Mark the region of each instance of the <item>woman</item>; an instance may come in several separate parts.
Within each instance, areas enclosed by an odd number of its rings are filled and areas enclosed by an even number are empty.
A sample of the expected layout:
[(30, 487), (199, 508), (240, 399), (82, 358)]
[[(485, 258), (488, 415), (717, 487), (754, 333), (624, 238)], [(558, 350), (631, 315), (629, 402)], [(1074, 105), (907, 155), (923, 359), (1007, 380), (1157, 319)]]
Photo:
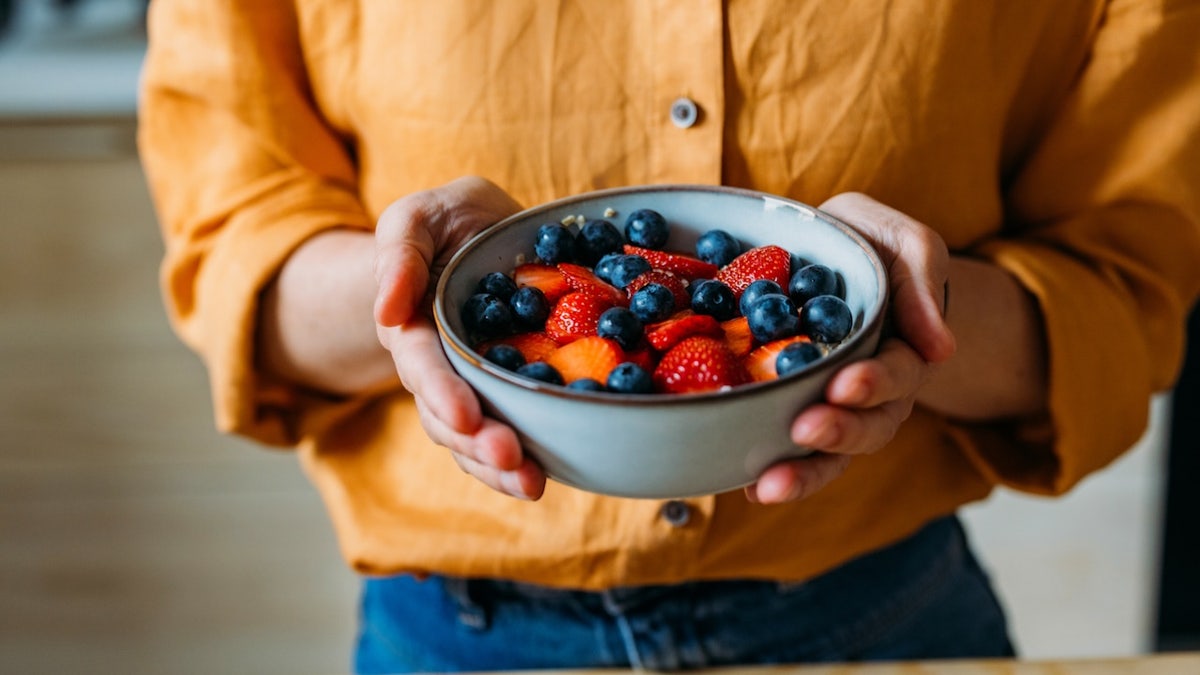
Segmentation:
[[(1145, 427), (1150, 395), (1169, 386), (1179, 366), (1184, 316), (1200, 290), (1200, 210), (1194, 186), (1200, 167), (1200, 84), (1187, 66), (1200, 19), (1196, 3), (1147, 1), (860, 3), (849, 6), (764, 0), (722, 3), (385, 1), (260, 3), (164, 0), (153, 5), (142, 104), (142, 149), (168, 244), (162, 279), (175, 327), (209, 364), (219, 427), (266, 443), (295, 447), (328, 506), (348, 562), (366, 576), (357, 667), (361, 672), (593, 666), (679, 668), (760, 662), (1011, 655), (1004, 617), (952, 514), (999, 486), (1058, 495), (1129, 448)], [(547, 481), (508, 427), (488, 417), (445, 361), (422, 303), (433, 271), (471, 234), (524, 206), (605, 186), (662, 182), (726, 184), (753, 188), (820, 205), (869, 236), (889, 261), (896, 335), (871, 359), (838, 372), (820, 405), (797, 417), (791, 438), (819, 453), (772, 467), (745, 491), (663, 503), (596, 496)], [(955, 300), (944, 316), (947, 283)]]

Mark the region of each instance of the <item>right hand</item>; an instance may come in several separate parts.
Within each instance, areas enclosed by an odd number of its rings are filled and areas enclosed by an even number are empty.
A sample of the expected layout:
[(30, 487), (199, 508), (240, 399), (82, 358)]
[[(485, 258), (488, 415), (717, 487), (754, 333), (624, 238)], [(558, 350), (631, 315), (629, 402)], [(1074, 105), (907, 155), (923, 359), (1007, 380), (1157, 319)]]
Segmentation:
[(494, 489), (522, 499), (537, 500), (544, 490), (546, 477), (539, 466), (526, 456), (513, 429), (485, 416), (471, 387), (450, 367), (431, 316), (429, 295), (447, 261), (472, 235), (522, 208), (510, 196), (493, 183), (478, 177), (465, 177), (436, 188), (405, 196), (387, 207), (377, 223), (375, 272), (378, 288), (374, 311), (379, 340), (390, 353), (401, 381), (414, 397), (423, 428), (435, 442), (448, 448), (462, 469)]

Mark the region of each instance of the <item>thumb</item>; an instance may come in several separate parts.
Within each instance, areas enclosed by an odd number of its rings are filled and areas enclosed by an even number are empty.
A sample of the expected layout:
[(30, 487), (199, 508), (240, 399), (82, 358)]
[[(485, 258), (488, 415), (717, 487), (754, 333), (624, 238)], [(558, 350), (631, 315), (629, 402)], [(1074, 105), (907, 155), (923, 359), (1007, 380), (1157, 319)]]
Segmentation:
[(429, 271), (435, 256), (435, 243), (430, 231), (428, 211), (431, 207), (430, 200), (420, 193), (398, 200), (385, 209), (378, 222), (376, 232), (376, 253), (374, 269), (378, 290), (374, 307), (375, 320), (382, 326), (400, 326), (407, 322), (418, 312), (426, 292), (430, 277)]
[(929, 363), (938, 363), (949, 359), (956, 350), (955, 338), (944, 317), (944, 302), (948, 294), (949, 254), (945, 242), (937, 232), (905, 214), (860, 193), (844, 193), (831, 198), (821, 205), (820, 209), (849, 224), (870, 241), (887, 268), (891, 307), (889, 311), (899, 336), (907, 342)]

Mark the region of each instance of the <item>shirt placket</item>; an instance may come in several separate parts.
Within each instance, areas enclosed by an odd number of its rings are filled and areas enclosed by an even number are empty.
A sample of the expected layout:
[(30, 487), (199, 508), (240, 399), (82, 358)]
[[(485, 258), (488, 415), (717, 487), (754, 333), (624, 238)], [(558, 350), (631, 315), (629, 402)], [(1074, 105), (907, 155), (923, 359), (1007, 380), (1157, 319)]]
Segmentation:
[(648, 32), (652, 48), (648, 51), (650, 83), (650, 103), (646, 125), (651, 131), (650, 178), (653, 183), (687, 183), (718, 184), (721, 178), (724, 114), (723, 9), (721, 0), (654, 0), (645, 4), (649, 24), (655, 29)]
[[(652, 0), (639, 4), (643, 39), (637, 45), (644, 50), (644, 102), (642, 126), (647, 130), (647, 180), (652, 183), (681, 183), (720, 184), (721, 176), (724, 115), (724, 14), (721, 0)], [(711, 523), (716, 502), (715, 496), (680, 499), (646, 500), (627, 502), (638, 514), (625, 522), (633, 529), (622, 536), (624, 542), (642, 542), (644, 546), (632, 546), (632, 551), (644, 551), (650, 558), (633, 554), (629, 564), (684, 578), (694, 571)]]

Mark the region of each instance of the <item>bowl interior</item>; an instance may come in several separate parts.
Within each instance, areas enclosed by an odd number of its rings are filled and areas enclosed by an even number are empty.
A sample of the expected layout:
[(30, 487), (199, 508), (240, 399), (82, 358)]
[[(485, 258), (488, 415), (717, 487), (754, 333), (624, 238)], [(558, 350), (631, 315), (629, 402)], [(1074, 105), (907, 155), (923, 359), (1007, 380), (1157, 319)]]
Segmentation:
[[(435, 317), (447, 345), (467, 360), (495, 376), (529, 387), (541, 388), (559, 395), (612, 399), (621, 397), (611, 394), (599, 395), (543, 385), (517, 376), (479, 358), (467, 343), (458, 309), (474, 291), (478, 279), (492, 271), (510, 272), (517, 264), (536, 260), (533, 247), (536, 230), (543, 224), (581, 215), (589, 220), (605, 218), (623, 232), (625, 216), (636, 209), (647, 208), (660, 212), (670, 224), (671, 236), (665, 248), (693, 252), (697, 237), (712, 229), (723, 229), (741, 241), (745, 248), (776, 243), (793, 254), (794, 266), (817, 261), (838, 272), (845, 297), (854, 317), (854, 331), (837, 351), (809, 368), (820, 366), (854, 343), (865, 327), (879, 323), (886, 298), (886, 282), (882, 265), (872, 247), (850, 227), (809, 206), (793, 201), (737, 188), (677, 185), (611, 189), (567, 198), (523, 211), (490, 227), (468, 242), (451, 260), (440, 278), (435, 298)], [(649, 398), (681, 399), (677, 396), (653, 395)], [(803, 369), (790, 377), (800, 377), (810, 369)], [(746, 387), (774, 385), (781, 380)]]

